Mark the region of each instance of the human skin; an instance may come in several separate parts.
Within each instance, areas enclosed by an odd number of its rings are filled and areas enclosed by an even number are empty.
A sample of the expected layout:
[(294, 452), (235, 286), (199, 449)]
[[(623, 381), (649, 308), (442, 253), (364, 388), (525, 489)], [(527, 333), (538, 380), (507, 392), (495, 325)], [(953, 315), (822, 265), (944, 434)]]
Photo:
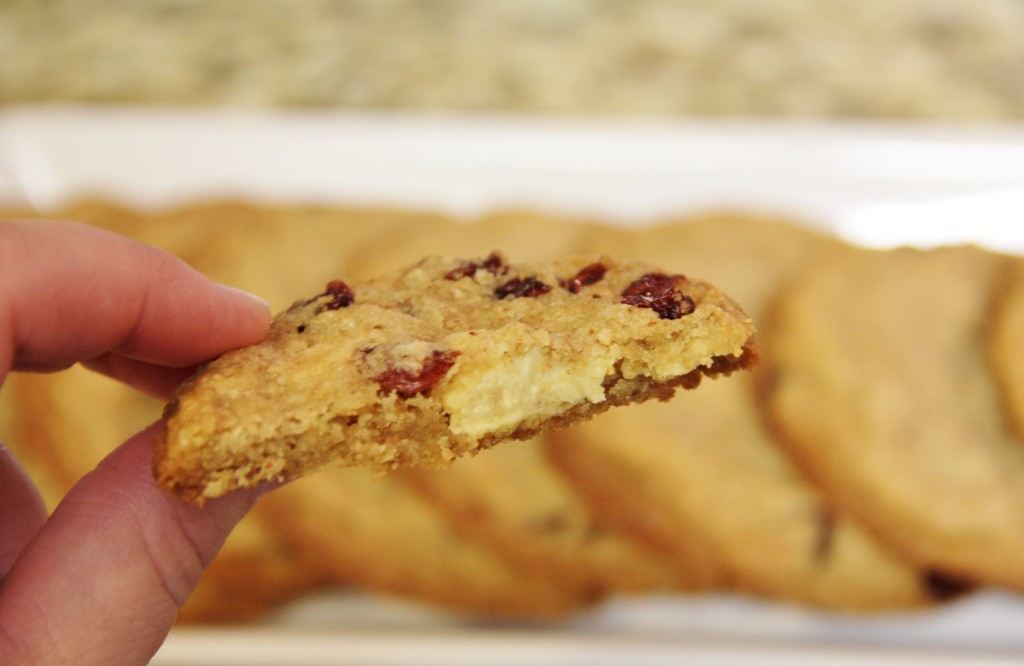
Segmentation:
[[(158, 489), (151, 477), (152, 444), (160, 425), (154, 423), (116, 449), (93, 471), (81, 479), (49, 517), (33, 484), (12, 456), (0, 443), (0, 664), (143, 664), (158, 650), (182, 605), (230, 532), (262, 491), (240, 491), (196, 508)], [(45, 221), (0, 221), (0, 379), (11, 371), (55, 371), (78, 362), (164, 399), (197, 364), (228, 350), (258, 342), (265, 336), (271, 319), (266, 302), (211, 281), (167, 253), (114, 234), (76, 224)]]

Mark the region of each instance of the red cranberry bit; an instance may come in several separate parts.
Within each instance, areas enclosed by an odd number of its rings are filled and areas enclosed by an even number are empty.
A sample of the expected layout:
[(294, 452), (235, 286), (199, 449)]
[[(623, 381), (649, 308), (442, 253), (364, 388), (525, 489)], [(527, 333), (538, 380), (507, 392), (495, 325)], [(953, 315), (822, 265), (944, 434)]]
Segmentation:
[(501, 256), (497, 252), (493, 252), (483, 260), (466, 262), (445, 274), (444, 278), (448, 280), (456, 280), (466, 277), (472, 277), (478, 269), (483, 269), (493, 274), (497, 274), (504, 266)]
[(605, 276), (607, 269), (603, 264), (596, 262), (586, 266), (579, 271), (576, 276), (565, 284), (565, 288), (571, 293), (575, 294), (580, 292), (583, 287), (591, 285), (601, 280)]
[(502, 257), (496, 252), (492, 252), (488, 257), (483, 260), (480, 266), (492, 274), (496, 274), (504, 268)]
[(330, 300), (323, 303), (317, 308), (316, 313), (319, 313), (325, 310), (337, 310), (351, 305), (355, 299), (354, 294), (348, 285), (344, 282), (340, 280), (333, 280), (327, 284), (325, 292), (316, 298), (331, 296)]
[(680, 275), (671, 276), (659, 273), (648, 273), (630, 284), (622, 293), (622, 303), (633, 306), (653, 309), (661, 319), (677, 319), (694, 311), (695, 303), (691, 298), (675, 289), (676, 283), (686, 279)]
[(391, 368), (373, 378), (384, 390), (397, 392), (401, 397), (407, 398), (427, 391), (443, 378), (454, 364), (459, 352), (452, 350), (446, 351), (434, 351), (430, 357), (426, 359), (418, 374), (406, 370)]
[(444, 275), (444, 279), (454, 281), (466, 277), (472, 277), (476, 272), (478, 268), (477, 264), (473, 262), (467, 262), (449, 271)]
[(531, 276), (523, 278), (515, 278), (495, 288), (494, 293), (497, 298), (502, 299), (509, 297), (517, 298), (522, 297), (536, 297), (550, 292), (551, 287)]

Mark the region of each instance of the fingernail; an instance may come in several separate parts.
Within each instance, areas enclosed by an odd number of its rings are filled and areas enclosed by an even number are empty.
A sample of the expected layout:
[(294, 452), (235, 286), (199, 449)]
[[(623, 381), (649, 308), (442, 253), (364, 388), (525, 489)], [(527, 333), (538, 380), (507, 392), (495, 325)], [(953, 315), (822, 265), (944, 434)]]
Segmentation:
[(220, 287), (227, 292), (242, 297), (267, 309), (270, 309), (270, 303), (266, 300), (256, 295), (238, 288), (228, 285), (221, 284)]

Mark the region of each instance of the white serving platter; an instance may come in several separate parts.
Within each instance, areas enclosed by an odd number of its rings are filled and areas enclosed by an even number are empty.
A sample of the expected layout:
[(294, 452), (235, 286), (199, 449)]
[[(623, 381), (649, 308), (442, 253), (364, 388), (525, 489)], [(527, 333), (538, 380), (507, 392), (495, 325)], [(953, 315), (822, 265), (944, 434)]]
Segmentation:
[(0, 202), (26, 202), (45, 209), (82, 195), (110, 195), (140, 206), (157, 206), (214, 196), (237, 196), (255, 200), (336, 202), (433, 207), (455, 214), (472, 215), (501, 206), (524, 205), (596, 215), (627, 224), (651, 221), (665, 215), (711, 207), (748, 207), (794, 214), (813, 224), (825, 225), (858, 242), (875, 245), (975, 241), (1004, 249), (1024, 250), (1024, 129), (927, 125), (614, 120), (519, 117), (364, 115), (328, 113), (35, 107), (0, 110)]
[[(628, 226), (715, 207), (774, 212), (833, 230), (849, 240), (871, 246), (973, 242), (1004, 251), (1024, 252), (1024, 131), (1010, 128), (867, 124), (615, 120), (150, 109), (25, 107), (0, 110), (0, 206), (28, 204), (46, 211), (83, 196), (107, 196), (144, 208), (234, 196), (264, 202), (307, 202), (428, 208), (468, 217), (497, 208), (516, 207), (585, 214)], [(712, 664), (981, 664), (1024, 663), (1024, 596), (986, 591), (927, 613), (851, 618), (732, 596), (619, 600), (565, 622), (535, 626), (480, 625), (412, 604), (349, 593), (301, 602), (255, 628), (175, 629), (153, 663), (167, 666), (293, 664)]]

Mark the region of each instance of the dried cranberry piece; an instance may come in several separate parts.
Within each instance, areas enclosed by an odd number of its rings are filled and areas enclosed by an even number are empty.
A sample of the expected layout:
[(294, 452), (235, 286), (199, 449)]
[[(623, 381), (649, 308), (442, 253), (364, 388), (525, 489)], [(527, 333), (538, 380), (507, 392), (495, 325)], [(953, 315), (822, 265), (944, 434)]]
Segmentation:
[(330, 300), (323, 303), (316, 310), (317, 314), (326, 310), (337, 310), (351, 305), (355, 299), (354, 293), (346, 283), (340, 280), (333, 280), (328, 283), (324, 293), (315, 298), (320, 298), (324, 296), (330, 296)]
[(481, 268), (493, 274), (497, 274), (504, 266), (502, 258), (497, 252), (492, 252), (489, 256), (482, 260), (466, 262), (445, 274), (444, 278), (448, 280), (456, 280), (466, 277), (471, 277)]
[(570, 280), (564, 286), (569, 292), (575, 294), (580, 292), (583, 287), (591, 285), (603, 279), (607, 271), (607, 267), (599, 262), (594, 262), (584, 267)]
[(695, 303), (690, 297), (676, 290), (676, 284), (686, 279), (680, 275), (667, 275), (660, 273), (648, 273), (631, 283), (622, 293), (622, 303), (633, 306), (653, 309), (661, 319), (677, 319), (694, 311)]
[(502, 299), (509, 297), (517, 298), (522, 297), (538, 297), (551, 291), (551, 287), (532, 276), (528, 276), (524, 278), (514, 278), (503, 284), (495, 288), (494, 293), (497, 298)]
[(474, 276), (479, 267), (475, 262), (467, 262), (449, 271), (444, 275), (444, 279), (454, 281), (466, 277)]
[(481, 262), (480, 266), (492, 274), (496, 274), (504, 268), (504, 264), (501, 255), (496, 252), (493, 252)]
[(426, 391), (436, 384), (450, 369), (454, 364), (459, 352), (452, 350), (442, 351), (436, 350), (425, 361), (418, 373), (402, 369), (390, 368), (373, 378), (385, 391), (395, 391), (402, 397), (408, 398)]

